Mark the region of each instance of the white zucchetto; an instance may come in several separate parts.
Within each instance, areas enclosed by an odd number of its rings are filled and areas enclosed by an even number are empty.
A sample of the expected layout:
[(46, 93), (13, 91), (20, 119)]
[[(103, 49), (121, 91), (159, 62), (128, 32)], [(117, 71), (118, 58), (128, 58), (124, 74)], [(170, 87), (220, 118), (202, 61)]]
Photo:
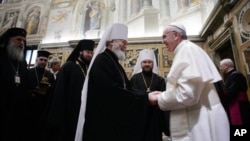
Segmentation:
[(169, 25), (169, 26), (173, 26), (178, 28), (186, 32), (186, 29), (184, 25), (180, 23), (172, 23), (170, 24)]

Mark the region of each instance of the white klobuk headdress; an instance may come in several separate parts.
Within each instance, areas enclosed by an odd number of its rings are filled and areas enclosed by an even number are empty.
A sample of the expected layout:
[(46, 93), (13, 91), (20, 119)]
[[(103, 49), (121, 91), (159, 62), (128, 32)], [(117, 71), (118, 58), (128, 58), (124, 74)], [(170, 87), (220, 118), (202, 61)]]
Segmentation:
[(158, 74), (158, 70), (157, 63), (154, 51), (151, 49), (144, 49), (139, 52), (139, 56), (137, 60), (136, 64), (132, 73), (132, 77), (135, 73), (136, 74), (140, 72), (142, 72), (141, 63), (142, 61), (147, 60), (152, 60), (153, 62), (153, 69), (152, 71), (157, 74)]
[(127, 41), (128, 39), (128, 28), (126, 25), (119, 23), (115, 23), (110, 25), (109, 25), (106, 30), (99, 42), (92, 59), (89, 66), (88, 70), (83, 87), (82, 92), (81, 101), (81, 105), (79, 115), (77, 128), (75, 137), (75, 141), (82, 141), (82, 137), (85, 119), (86, 105), (87, 95), (88, 89), (89, 72), (91, 69), (92, 65), (95, 60), (96, 56), (103, 52), (106, 48), (106, 42), (111, 40), (114, 39), (122, 39)]

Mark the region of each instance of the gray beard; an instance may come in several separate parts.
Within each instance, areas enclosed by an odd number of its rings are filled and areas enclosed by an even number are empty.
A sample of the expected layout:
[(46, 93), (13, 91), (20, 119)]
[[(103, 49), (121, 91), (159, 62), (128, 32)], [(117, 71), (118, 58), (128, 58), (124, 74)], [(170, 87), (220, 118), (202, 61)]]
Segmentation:
[(15, 60), (15, 61), (19, 61), (20, 62), (24, 60), (24, 55), (23, 50), (24, 52), (24, 47), (21, 47), (17, 46), (12, 42), (10, 42), (7, 46), (7, 53), (9, 58)]
[(112, 50), (114, 53), (118, 58), (118, 59), (122, 61), (126, 59), (125, 53), (122, 51), (121, 51), (118, 43), (114, 43), (113, 48), (112, 46)]

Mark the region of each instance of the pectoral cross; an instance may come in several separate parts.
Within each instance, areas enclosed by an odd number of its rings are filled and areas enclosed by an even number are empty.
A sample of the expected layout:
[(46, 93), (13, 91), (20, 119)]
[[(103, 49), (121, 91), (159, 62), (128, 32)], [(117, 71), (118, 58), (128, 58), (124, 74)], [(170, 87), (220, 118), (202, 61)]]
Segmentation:
[(150, 87), (149, 89), (148, 87), (146, 92), (149, 92), (147, 93), (151, 92)]
[(19, 85), (21, 81), (20, 77), (17, 72), (15, 76), (14, 77), (14, 78), (16, 85)]
[(128, 89), (126, 88), (126, 84), (124, 82), (124, 90)]

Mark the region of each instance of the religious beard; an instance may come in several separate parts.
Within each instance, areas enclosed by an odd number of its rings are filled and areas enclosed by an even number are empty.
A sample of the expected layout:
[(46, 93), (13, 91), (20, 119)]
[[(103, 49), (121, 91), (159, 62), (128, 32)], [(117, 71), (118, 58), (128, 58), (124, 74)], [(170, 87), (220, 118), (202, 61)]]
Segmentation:
[(115, 42), (112, 48), (112, 50), (114, 53), (118, 58), (118, 59), (122, 61), (123, 59), (124, 61), (126, 57), (124, 52), (120, 50), (120, 48), (119, 43)]
[(82, 62), (83, 61), (85, 64), (89, 65), (91, 60), (89, 60), (85, 59), (82, 55), (80, 58)]
[(150, 70), (144, 71), (146, 70), (141, 71), (144, 73), (142, 74), (148, 75), (152, 75), (153, 71), (152, 73), (152, 70), (148, 71)]
[(7, 45), (7, 50), (8, 56), (12, 59), (20, 62), (23, 61), (24, 57), (23, 50), (24, 52), (24, 46), (20, 47), (22, 46), (17, 46), (15, 43), (11, 42)]

